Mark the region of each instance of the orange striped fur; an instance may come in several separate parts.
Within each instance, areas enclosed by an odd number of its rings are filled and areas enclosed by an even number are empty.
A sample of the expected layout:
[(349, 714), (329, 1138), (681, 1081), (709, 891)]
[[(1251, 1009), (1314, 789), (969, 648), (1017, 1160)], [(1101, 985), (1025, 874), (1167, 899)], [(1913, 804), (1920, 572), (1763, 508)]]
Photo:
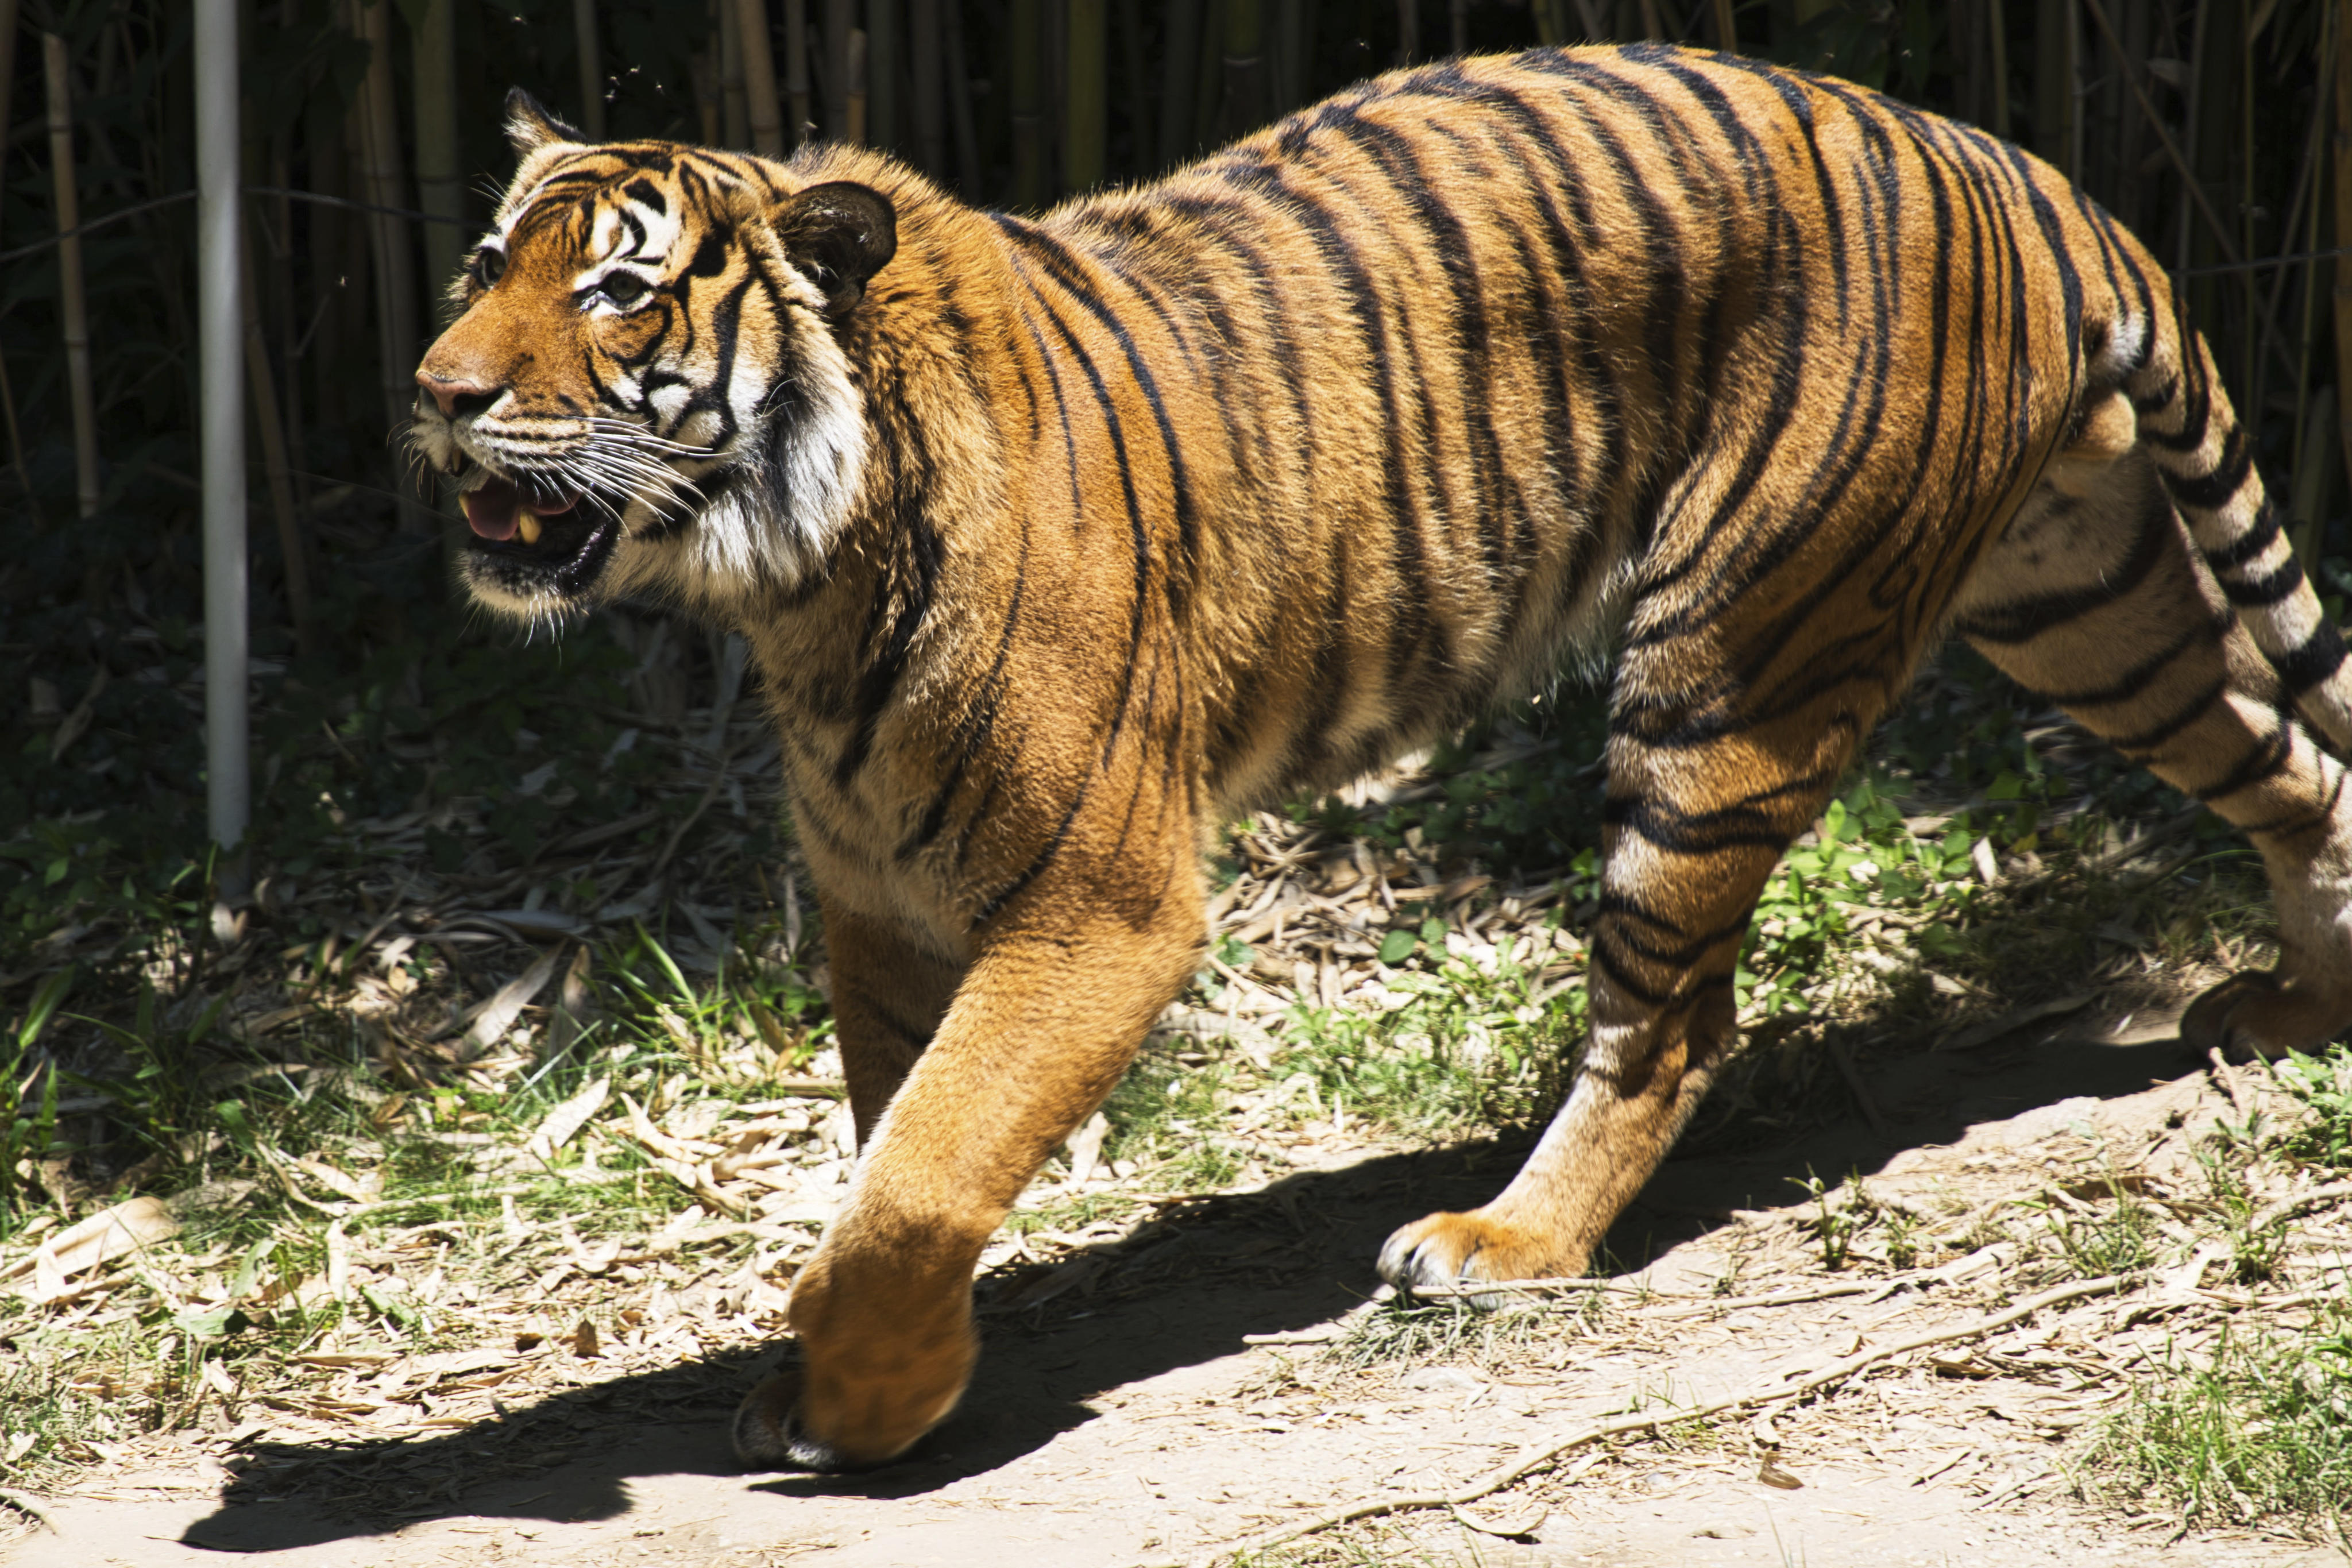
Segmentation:
[(465, 312), (424, 361), (415, 445), (465, 489), (475, 595), (512, 615), (551, 618), (619, 593), (662, 595), (747, 637), (782, 744), (796, 834), (821, 890), (861, 1160), (849, 1199), (792, 1297), (806, 1367), (754, 1393), (736, 1425), (747, 1461), (832, 1468), (889, 1459), (952, 1408), (974, 1363), (968, 1287), (982, 1246), (1045, 1157), (1103, 1099), (1202, 951), (1201, 846), (1235, 810), (1346, 780), (1549, 679), (1566, 651), (1616, 649), (1603, 906), (1591, 931), (1591, 1039), (1568, 1102), (1526, 1168), (1491, 1205), (1401, 1230), (1381, 1261), (1401, 1284), (1572, 1273), (1675, 1137), (1733, 1040), (1733, 962), (1761, 883), (1929, 649), (1952, 631), (2254, 837), (2278, 892), (2280, 963), (2203, 997), (2185, 1025), (2194, 1043), (2266, 1052), (2316, 1044), (2352, 1021), (2352, 668), (2287, 550), (2207, 352), (2147, 252), (2052, 170), (2010, 145), (1846, 84), (1727, 58), (1641, 46), (1443, 63), (1370, 81), (1152, 185), (1076, 200), (1036, 220), (971, 210), (884, 155), (821, 146), (783, 163), (654, 142), (591, 147), (524, 100), (513, 116), (521, 169), (458, 295)]

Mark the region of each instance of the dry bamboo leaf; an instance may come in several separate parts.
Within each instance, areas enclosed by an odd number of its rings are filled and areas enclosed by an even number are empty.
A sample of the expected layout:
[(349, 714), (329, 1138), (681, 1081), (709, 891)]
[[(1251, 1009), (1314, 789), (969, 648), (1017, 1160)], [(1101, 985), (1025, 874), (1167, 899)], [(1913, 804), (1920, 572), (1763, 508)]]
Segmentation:
[(593, 1321), (583, 1317), (567, 1341), (573, 1354), (583, 1359), (596, 1358), (602, 1354), (598, 1332)]
[(613, 1087), (610, 1076), (597, 1079), (551, 1110), (526, 1142), (526, 1152), (542, 1163), (551, 1163), (554, 1152), (562, 1148), (604, 1107)]
[[(690, 1167), (696, 1161), (696, 1154), (687, 1144), (658, 1129), (633, 1097), (625, 1091), (620, 1097), (628, 1114), (628, 1134), (660, 1160)], [(691, 1178), (685, 1178), (685, 1185), (692, 1186)]]
[(1538, 1502), (1530, 1501), (1519, 1509), (1507, 1512), (1478, 1513), (1462, 1506), (1449, 1510), (1456, 1521), (1472, 1531), (1501, 1539), (1524, 1539), (1533, 1537), (1549, 1517), (1549, 1511)]
[(1071, 1186), (1082, 1185), (1092, 1177), (1100, 1162), (1102, 1147), (1109, 1131), (1109, 1124), (1104, 1113), (1098, 1110), (1068, 1140), (1069, 1173), (1068, 1182)]
[(381, 1198), (383, 1183), (382, 1172), (371, 1172), (363, 1178), (355, 1178), (321, 1163), (305, 1158), (290, 1157), (284, 1162), (291, 1169), (317, 1184), (354, 1202), (366, 1203)]
[(504, 984), (478, 1009), (466, 1034), (475, 1046), (486, 1048), (506, 1034), (525, 1005), (530, 1004), (553, 975), (561, 949), (549, 948), (520, 975)]
[(351, 1298), (350, 1270), (351, 1267), (350, 1246), (341, 1220), (338, 1219), (331, 1222), (325, 1234), (329, 1293), (339, 1302), (348, 1304)]
[(20, 1292), (38, 1305), (65, 1295), (69, 1279), (119, 1257), (140, 1251), (178, 1235), (179, 1223), (162, 1201), (142, 1195), (116, 1204), (46, 1240), (31, 1257), (10, 1268), (11, 1276), (30, 1269), (35, 1279)]

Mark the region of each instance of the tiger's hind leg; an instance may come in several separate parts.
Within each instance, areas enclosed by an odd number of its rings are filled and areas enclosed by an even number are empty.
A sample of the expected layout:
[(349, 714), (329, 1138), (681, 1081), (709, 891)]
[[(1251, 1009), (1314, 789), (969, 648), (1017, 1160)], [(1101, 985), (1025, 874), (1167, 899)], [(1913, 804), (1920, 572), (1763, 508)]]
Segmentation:
[(1910, 658), (1889, 626), (1855, 639), (1860, 653), (1840, 679), (1806, 677), (1814, 696), (1753, 721), (1739, 716), (1736, 661), (1721, 648), (1760, 640), (1773, 624), (1767, 610), (1747, 632), (1716, 623), (1631, 650), (1621, 665), (1612, 715), (1601, 910), (1592, 928), (1587, 985), (1589, 1039), (1568, 1099), (1523, 1168), (1495, 1200), (1472, 1212), (1433, 1214), (1392, 1234), (1379, 1258), (1382, 1276), (1401, 1286), (1577, 1275), (1616, 1216), (1642, 1188), (1708, 1089), (1736, 1039), (1735, 966), (1755, 903), (1788, 844), (1814, 821)]
[(2352, 796), (2344, 765), (2315, 743), (2277, 668), (2242, 623), (2173, 508), (2143, 447), (2116, 457), (2063, 455), (1963, 589), (1957, 626), (1981, 652), (2025, 688), (2057, 703), (2117, 749), (2245, 831), (2263, 855), (2273, 891), (2281, 952), (2274, 970), (2241, 974), (2200, 996), (2182, 1020), (2183, 1039), (2200, 1051), (2217, 1046), (2237, 1056), (2315, 1048), (2352, 1023)]

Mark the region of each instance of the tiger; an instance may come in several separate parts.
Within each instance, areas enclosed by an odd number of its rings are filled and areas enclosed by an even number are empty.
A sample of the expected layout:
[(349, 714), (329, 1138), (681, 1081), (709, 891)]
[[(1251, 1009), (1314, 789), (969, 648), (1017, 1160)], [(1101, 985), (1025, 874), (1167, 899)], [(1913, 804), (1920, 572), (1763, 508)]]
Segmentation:
[(791, 828), (818, 895), (856, 1157), (849, 1191), (788, 1297), (799, 1361), (750, 1391), (731, 1431), (747, 1466), (849, 1470), (895, 1460), (956, 1408), (976, 1365), (972, 1280), (984, 1244), (1047, 1157), (1102, 1103), (1205, 950), (1204, 850), (1239, 813), (1350, 781), (1549, 681), (1570, 657), (1610, 660), (1601, 894), (1586, 936), (1586, 1030), (1556, 1117), (1492, 1201), (1404, 1225), (1377, 1260), (1401, 1289), (1575, 1275), (1677, 1135), (1737, 1044), (1734, 968), (1760, 889), (1931, 650), (1951, 637), (2251, 837), (2274, 889), (2278, 956), (2199, 995), (2181, 1021), (2190, 1047), (2265, 1056), (2318, 1046), (2352, 1022), (2352, 669), (2286, 539), (2209, 351), (2151, 252), (2050, 166), (1993, 136), (1848, 83), (1724, 54), (1643, 43), (1449, 59), (1371, 79), (1151, 183), (1076, 196), (1040, 216), (973, 208), (880, 151), (814, 143), (780, 161), (653, 140), (595, 143), (519, 91), (506, 109), (518, 169), (418, 370), (413, 447), (459, 491), (464, 586), (495, 612), (550, 626), (625, 595), (660, 599), (745, 638), (781, 752)]

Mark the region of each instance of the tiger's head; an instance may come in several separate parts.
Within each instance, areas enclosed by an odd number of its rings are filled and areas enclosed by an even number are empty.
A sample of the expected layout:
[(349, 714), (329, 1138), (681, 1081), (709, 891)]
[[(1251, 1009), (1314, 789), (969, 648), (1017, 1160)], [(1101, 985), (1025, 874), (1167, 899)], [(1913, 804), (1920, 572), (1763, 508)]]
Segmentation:
[(791, 189), (782, 166), (660, 142), (593, 145), (518, 90), (508, 97), (508, 131), (521, 162), (496, 217), (450, 294), (462, 313), (423, 358), (410, 444), (426, 463), (456, 479), (471, 533), (461, 571), (477, 598), (522, 618), (546, 618), (621, 593), (667, 591), (690, 599), (731, 596), (748, 583), (791, 584), (824, 560), (857, 500), (866, 462), (866, 418), (837, 329), (897, 247), (893, 205), (866, 185), (835, 182)]

